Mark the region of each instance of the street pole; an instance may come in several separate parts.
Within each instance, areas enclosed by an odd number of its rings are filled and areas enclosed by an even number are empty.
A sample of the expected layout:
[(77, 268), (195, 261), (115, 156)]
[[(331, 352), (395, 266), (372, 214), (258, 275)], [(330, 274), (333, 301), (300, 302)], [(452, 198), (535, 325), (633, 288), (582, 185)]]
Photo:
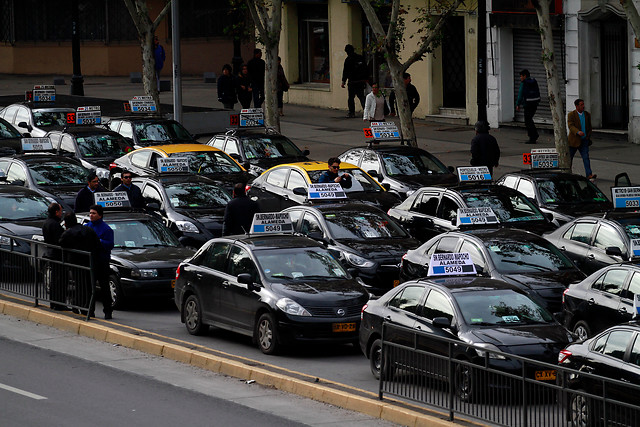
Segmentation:
[(83, 77), (81, 73), (80, 54), (79, 23), (78, 0), (72, 0), (72, 52), (73, 74), (71, 81), (70, 95), (84, 96), (83, 81)]
[(478, 0), (478, 19), (477, 50), (478, 54), (477, 63), (477, 94), (478, 116), (478, 121), (487, 120), (487, 76), (486, 71), (487, 56), (486, 17), (486, 0)]
[(181, 73), (180, 31), (179, 30), (179, 0), (173, 0), (171, 5), (172, 25), (172, 45), (173, 67), (173, 97), (174, 119), (178, 122), (182, 123), (182, 96)]

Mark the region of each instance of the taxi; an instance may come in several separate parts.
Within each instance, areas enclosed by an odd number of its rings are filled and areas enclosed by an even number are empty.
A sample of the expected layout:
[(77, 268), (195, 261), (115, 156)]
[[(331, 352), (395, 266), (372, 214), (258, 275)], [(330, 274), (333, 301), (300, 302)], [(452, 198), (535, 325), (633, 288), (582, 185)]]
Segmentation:
[[(309, 184), (317, 183), (321, 175), (328, 170), (328, 162), (312, 161), (307, 161), (276, 166), (266, 171), (259, 177), (254, 180), (247, 190), (247, 195), (256, 199), (262, 212), (273, 212), (304, 203), (308, 201), (308, 190)], [(341, 173), (348, 173), (352, 178), (352, 187), (343, 189), (348, 199), (373, 203), (382, 209), (387, 210), (400, 202), (400, 198), (396, 195), (387, 191), (387, 187), (382, 185), (360, 168), (350, 163), (342, 162), (340, 166)]]
[(137, 176), (156, 176), (158, 172), (158, 158), (187, 158), (189, 165), (189, 173), (205, 176), (225, 183), (224, 187), (231, 191), (236, 183), (245, 183), (249, 182), (249, 176), (243, 167), (227, 154), (216, 148), (201, 144), (170, 144), (141, 148), (128, 153), (114, 161), (114, 166), (111, 170), (111, 188), (115, 188), (120, 182), (120, 174), (122, 170), (127, 170)]
[(197, 143), (193, 136), (177, 121), (156, 116), (150, 115), (145, 115), (141, 116), (112, 117), (106, 124), (109, 129), (122, 135), (127, 141), (131, 145), (135, 148), (176, 143)]
[(73, 113), (77, 110), (71, 107), (63, 107), (51, 102), (35, 103), (31, 101), (25, 101), (18, 103), (12, 104), (0, 110), (0, 118), (4, 119), (18, 129), (23, 136), (40, 137), (44, 137), (47, 132), (52, 130), (61, 129), (67, 124), (67, 113)]
[(11, 124), (4, 119), (0, 118), (0, 154), (5, 155), (9, 155), (22, 152), (21, 144), (21, 140), (22, 136), (18, 130)]

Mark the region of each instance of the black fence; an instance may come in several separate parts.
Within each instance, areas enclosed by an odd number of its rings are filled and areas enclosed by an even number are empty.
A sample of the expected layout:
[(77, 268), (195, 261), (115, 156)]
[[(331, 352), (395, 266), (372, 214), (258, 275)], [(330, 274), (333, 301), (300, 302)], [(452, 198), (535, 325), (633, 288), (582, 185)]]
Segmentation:
[(4, 234), (0, 234), (0, 290), (32, 299), (37, 307), (42, 300), (48, 302), (53, 309), (73, 309), (86, 314), (89, 320), (89, 313), (95, 302), (95, 283), (92, 265), (91, 254), (87, 252), (63, 248), (47, 244), (41, 241), (23, 238)]
[(383, 327), (381, 372), (379, 390), (380, 400), (385, 395), (397, 396), (448, 411), (450, 420), (461, 416), (503, 426), (610, 426), (636, 426), (640, 421), (640, 386), (562, 367), (552, 363), (546, 363), (444, 338), (396, 325), (385, 323)]

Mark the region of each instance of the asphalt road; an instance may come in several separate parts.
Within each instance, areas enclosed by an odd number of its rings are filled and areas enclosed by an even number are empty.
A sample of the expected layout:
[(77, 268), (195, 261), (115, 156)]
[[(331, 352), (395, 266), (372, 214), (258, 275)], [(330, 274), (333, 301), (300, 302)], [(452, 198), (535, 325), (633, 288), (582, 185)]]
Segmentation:
[(0, 424), (5, 427), (47, 425), (53, 426), (72, 425), (110, 426), (117, 425), (154, 426), (197, 425), (218, 426), (325, 426), (349, 424), (355, 426), (386, 426), (392, 424), (360, 414), (284, 393), (241, 380), (226, 377), (161, 358), (67, 333), (51, 328), (3, 315), (0, 319)]

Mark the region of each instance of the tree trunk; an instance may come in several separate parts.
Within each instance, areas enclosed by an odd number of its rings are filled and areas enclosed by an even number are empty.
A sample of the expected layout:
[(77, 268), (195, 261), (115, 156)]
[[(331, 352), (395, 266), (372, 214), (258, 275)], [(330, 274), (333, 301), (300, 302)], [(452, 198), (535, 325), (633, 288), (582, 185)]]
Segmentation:
[(275, 44), (270, 47), (265, 47), (265, 61), (266, 65), (265, 74), (265, 92), (264, 111), (266, 124), (280, 132), (280, 120), (277, 105), (277, 94), (278, 48), (278, 44)]
[(414, 124), (412, 118), (412, 114), (406, 89), (402, 76), (404, 72), (404, 68), (396, 58), (387, 57), (387, 61), (394, 89), (396, 102), (397, 105), (396, 112), (400, 121), (402, 139), (412, 146), (417, 146), (417, 141)]
[(556, 149), (559, 155), (559, 168), (571, 170), (571, 160), (569, 154), (566, 119), (564, 106), (561, 94), (557, 68), (554, 61), (553, 40), (552, 29), (549, 14), (549, 4), (550, 0), (535, 0), (533, 3), (537, 13), (542, 46), (542, 59), (546, 72), (548, 93), (553, 122), (555, 143)]

